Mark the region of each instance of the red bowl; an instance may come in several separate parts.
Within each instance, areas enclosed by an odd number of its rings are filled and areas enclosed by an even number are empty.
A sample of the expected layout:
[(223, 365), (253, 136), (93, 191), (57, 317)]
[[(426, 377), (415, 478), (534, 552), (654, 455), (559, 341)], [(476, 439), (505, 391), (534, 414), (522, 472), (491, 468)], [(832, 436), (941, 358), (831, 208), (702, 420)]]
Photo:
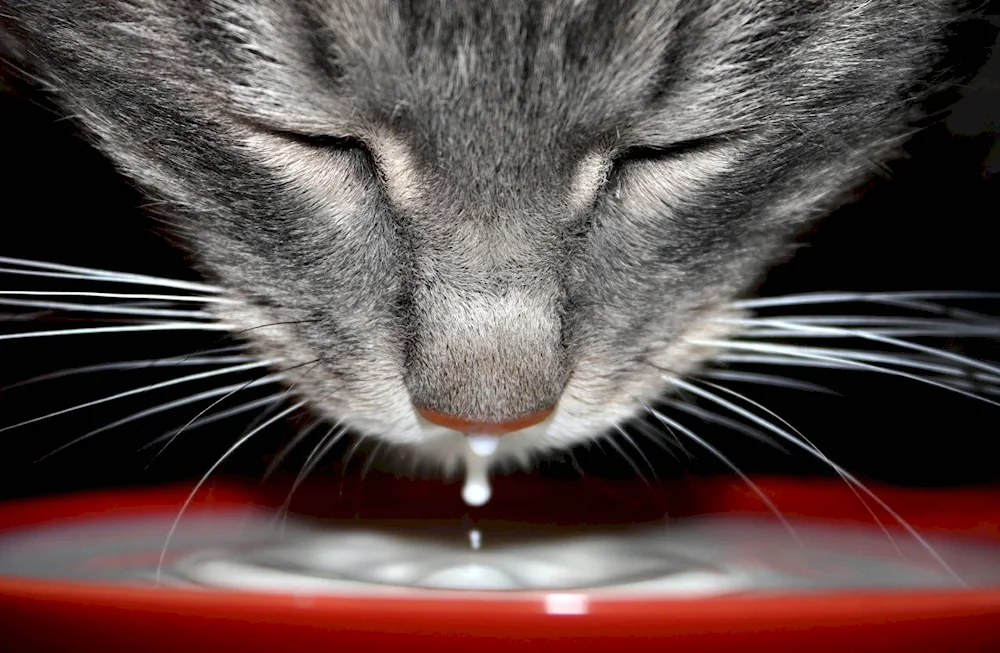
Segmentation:
[[(235, 650), (249, 652), (341, 650), (526, 651), (604, 651), (627, 645), (630, 651), (797, 650), (824, 651), (1000, 651), (1000, 588), (912, 592), (860, 591), (823, 594), (773, 593), (709, 598), (604, 598), (579, 593), (572, 615), (553, 607), (553, 593), (444, 593), (438, 598), (295, 595), (196, 590), (0, 577), (0, 630), (5, 651), (75, 650), (130, 651)], [(661, 502), (634, 500), (646, 488), (609, 484), (584, 490), (575, 484), (543, 483), (530, 477), (500, 479), (494, 514), (517, 508), (528, 520), (541, 492), (561, 506), (566, 521), (637, 520), (657, 514), (756, 513), (767, 511), (758, 496), (733, 479), (701, 479), (657, 491)], [(70, 523), (113, 515), (124, 518), (176, 512), (187, 497), (189, 487), (99, 492), (0, 504), (0, 531), (62, 520)], [(923, 531), (944, 531), (977, 540), (1000, 540), (1000, 490), (994, 488), (929, 491), (877, 488), (879, 495), (915, 527)], [(347, 509), (329, 510), (329, 489), (306, 491), (300, 509), (307, 512), (361, 512), (368, 518), (397, 517), (403, 504), (440, 517), (462, 511), (455, 488), (446, 484), (365, 479), (366, 500)], [(833, 518), (846, 524), (872, 524), (872, 516), (843, 485), (826, 480), (759, 479), (764, 492), (788, 516)], [(278, 505), (278, 497), (236, 485), (216, 485), (197, 496), (190, 513), (250, 504)]]

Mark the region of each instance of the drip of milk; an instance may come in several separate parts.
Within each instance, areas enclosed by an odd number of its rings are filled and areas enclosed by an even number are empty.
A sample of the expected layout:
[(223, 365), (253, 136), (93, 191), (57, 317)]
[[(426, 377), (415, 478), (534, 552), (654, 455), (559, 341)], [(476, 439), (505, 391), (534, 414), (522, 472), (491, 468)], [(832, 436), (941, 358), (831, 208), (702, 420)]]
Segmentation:
[(471, 435), (466, 438), (467, 448), (465, 456), (465, 471), (466, 477), (462, 492), (463, 501), (470, 506), (481, 506), (487, 503), (491, 497), (492, 492), (489, 480), (489, 460), (498, 447), (499, 441), (498, 436), (484, 435)]

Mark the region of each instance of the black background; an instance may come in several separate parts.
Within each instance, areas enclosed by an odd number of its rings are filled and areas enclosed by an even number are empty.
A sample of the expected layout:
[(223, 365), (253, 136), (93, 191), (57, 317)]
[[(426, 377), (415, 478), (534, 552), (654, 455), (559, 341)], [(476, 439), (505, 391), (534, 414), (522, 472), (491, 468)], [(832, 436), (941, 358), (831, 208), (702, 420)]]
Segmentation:
[[(961, 101), (945, 114), (932, 106), (935, 116), (884, 173), (856, 193), (858, 197), (805, 235), (795, 257), (771, 271), (758, 292), (765, 295), (832, 289), (863, 290), (969, 289), (1000, 292), (995, 224), (1000, 213), (1000, 149), (996, 133), (1000, 112), (1000, 76), (992, 63), (974, 81), (960, 87)], [(141, 209), (143, 199), (55, 113), (43, 97), (8, 71), (0, 100), (0, 161), (0, 255), (194, 279), (181, 253)], [(840, 396), (733, 385), (783, 415), (841, 465), (865, 478), (910, 485), (963, 485), (1000, 481), (1000, 467), (990, 453), (1000, 432), (1000, 408), (911, 382), (868, 373), (770, 370), (827, 385)], [(148, 484), (197, 477), (246, 429), (254, 414), (188, 432), (151, 463), (155, 449), (139, 450), (147, 441), (194, 418), (207, 402), (109, 431), (34, 463), (38, 458), (83, 433), (139, 410), (212, 385), (148, 394), (0, 433), (0, 498), (118, 485)], [(0, 342), (0, 387), (53, 370), (111, 360), (152, 359), (225, 345), (220, 335), (145, 334), (129, 336), (81, 336)], [(95, 374), (0, 391), (0, 427), (78, 403), (170, 377), (136, 371)], [(824, 473), (823, 466), (802, 455), (787, 455), (731, 432), (684, 420), (748, 472)], [(300, 415), (274, 425), (225, 463), (223, 472), (256, 480), (271, 455), (309, 419)], [(654, 470), (626, 442), (618, 442), (646, 475), (670, 476), (685, 470), (697, 472), (726, 471), (726, 467), (692, 444), (687, 447), (696, 458), (680, 463), (647, 440), (636, 438)], [(614, 477), (636, 473), (613, 447), (606, 445), (573, 452), (586, 473)], [(973, 26), (956, 41), (952, 58), (969, 70), (980, 68), (992, 36), (988, 23)], [(1000, 360), (995, 341), (936, 343), (987, 360)], [(59, 284), (0, 274), (0, 289), (59, 289)], [(568, 477), (578, 473), (566, 457), (541, 463), (543, 474)], [(338, 474), (351, 443), (347, 440), (328, 457), (321, 471)], [(37, 327), (14, 318), (25, 312), (12, 309), (0, 322), (0, 334)], [(984, 300), (965, 306), (1000, 317), (1000, 300)], [(61, 315), (39, 315), (49, 329), (70, 326)], [(294, 472), (308, 450), (306, 445), (285, 467)], [(350, 465), (364, 465), (364, 446)], [(392, 467), (391, 455), (377, 463)]]

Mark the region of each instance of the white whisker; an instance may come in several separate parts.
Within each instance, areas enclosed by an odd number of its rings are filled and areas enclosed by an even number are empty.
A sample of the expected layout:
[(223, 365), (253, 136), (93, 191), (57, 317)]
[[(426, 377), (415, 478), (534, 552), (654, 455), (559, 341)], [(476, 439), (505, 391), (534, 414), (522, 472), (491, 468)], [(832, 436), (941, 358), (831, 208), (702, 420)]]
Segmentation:
[(770, 498), (764, 493), (762, 489), (723, 454), (716, 448), (682, 424), (668, 417), (651, 407), (646, 406), (647, 410), (663, 424), (679, 431), (713, 455), (743, 480), (747, 485), (761, 500), (765, 505), (776, 517), (799, 545), (803, 547), (803, 542), (795, 530)]
[(647, 468), (651, 471), (655, 478), (658, 478), (655, 467), (652, 464), (641, 448), (633, 438), (620, 426), (616, 425), (616, 429), (620, 434), (637, 452), (644, 462)]
[(938, 564), (958, 582), (965, 586), (964, 581), (924, 538), (904, 519), (863, 483), (816, 448), (797, 438), (780, 427), (721, 397), (680, 379), (664, 376), (664, 379), (683, 389), (722, 406), (770, 431), (776, 435), (816, 457), (872, 499), (918, 542)]
[(219, 323), (191, 323), (177, 322), (175, 323), (157, 323), (137, 325), (112, 326), (102, 327), (89, 327), (65, 329), (36, 331), (10, 334), (0, 334), (0, 341), (48, 337), (135, 332), (184, 331), (228, 331), (232, 329), (231, 325)]
[[(960, 325), (950, 329), (930, 329), (891, 327), (866, 329), (866, 333), (875, 336), (887, 338), (994, 338), (1000, 335), (1000, 327), (981, 327)], [(755, 338), (780, 338), (839, 339), (858, 338), (859, 336), (845, 333), (821, 332), (805, 332), (801, 330), (770, 328), (755, 328), (744, 331), (741, 336), (751, 336)]]
[[(640, 420), (635, 420), (631, 424), (637, 432), (661, 448), (678, 462), (682, 462), (679, 456), (668, 445), (662, 432), (658, 431), (650, 431), (653, 427)], [(680, 450), (690, 460), (694, 459), (684, 447), (675, 434), (668, 427), (667, 432), (672, 444)]]
[[(111, 362), (66, 369), (40, 375), (2, 387), (0, 392), (35, 383), (53, 380), (75, 375), (108, 371), (126, 371), (167, 367), (182, 367), (189, 366), (233, 364), (256, 360), (256, 356), (244, 355), (222, 356), (181, 357)], [(233, 351), (240, 351), (244, 347), (232, 347), (216, 350), (210, 350), (202, 353)]]
[(313, 471), (323, 457), (325, 457), (344, 436), (348, 430), (348, 426), (341, 426), (339, 421), (332, 426), (311, 451), (293, 482), (283, 503), (275, 517), (280, 520), (280, 536), (283, 540), (289, 510), (294, 494)]
[(269, 464), (262, 477), (261, 481), (268, 479), (295, 448), (304, 440), (320, 425), (325, 422), (321, 419), (312, 422), (299, 430), (296, 434), (275, 456)]
[(43, 309), (59, 311), (99, 313), (103, 314), (145, 316), (178, 319), (215, 319), (214, 314), (207, 312), (157, 308), (132, 307), (124, 305), (110, 304), (106, 305), (43, 301), (8, 299), (0, 298), (0, 305)]
[(0, 314), (0, 323), (7, 322), (31, 322), (52, 315), (54, 311), (34, 311), (30, 313), (6, 313)]
[(775, 355), (771, 356), (748, 354), (721, 353), (713, 356), (712, 360), (729, 364), (747, 364), (777, 366), (804, 367), (826, 369), (849, 370), (857, 370), (854, 366), (847, 363), (838, 363), (826, 361), (818, 361), (810, 359), (800, 359), (791, 357), (787, 355)]
[(719, 318), (718, 321), (731, 324), (754, 325), (759, 324), (797, 331), (816, 333), (835, 333), (891, 345), (927, 354), (934, 357), (956, 362), (968, 367), (977, 368), (995, 374), (1000, 374), (1000, 368), (963, 355), (895, 338), (873, 334), (866, 330), (798, 324), (786, 321), (757, 318), (742, 319), (738, 318)]
[(741, 350), (774, 354), (784, 354), (790, 356), (840, 363), (859, 369), (868, 370), (912, 380), (950, 391), (964, 396), (1000, 407), (1000, 403), (961, 389), (951, 385), (902, 371), (849, 359), (810, 353), (803, 351), (798, 348), (766, 343), (753, 343), (719, 340), (687, 339), (692, 344), (711, 347)]
[(359, 479), (363, 481), (370, 472), (379, 453), (386, 444), (384, 441), (379, 440), (368, 454), (360, 472)]
[[(757, 408), (777, 420), (786, 427), (803, 442), (815, 452), (826, 458), (825, 454), (809, 439), (798, 429), (785, 419), (772, 410), (760, 403), (748, 397), (729, 388), (714, 383), (702, 381), (704, 384), (735, 397)], [(903, 556), (902, 551), (886, 527), (873, 510), (861, 495), (850, 479), (839, 470), (833, 469), (852, 492), (883, 532), (896, 549), (899, 555)]]
[(149, 301), (176, 303), (242, 304), (240, 300), (216, 296), (190, 295), (160, 294), (127, 293), (80, 291), (47, 291), (25, 290), (0, 290), (0, 296), (58, 297), (71, 297), (113, 299), (125, 299)]
[(880, 362), (897, 366), (923, 370), (957, 378), (946, 381), (951, 385), (960, 378), (993, 385), (1000, 384), (1000, 376), (987, 374), (936, 363), (930, 363), (915, 357), (894, 355), (830, 348), (801, 347), (784, 345), (774, 345), (788, 347), (805, 355), (815, 354), (824, 358), (830, 353), (842, 362), (796, 358), (790, 353), (772, 356), (724, 353), (713, 356), (714, 361), (730, 364), (760, 364), (772, 366), (784, 366), (847, 370), (857, 370), (858, 366), (853, 361)]
[[(237, 386), (202, 409), (193, 417), (179, 429), (164, 443), (162, 448), (154, 455), (147, 464), (147, 468), (166, 450), (173, 441), (195, 422), (196, 422), (212, 409), (234, 395), (250, 387), (258, 381), (252, 380)], [(285, 394), (288, 394), (289, 390), (285, 390)]]
[(948, 385), (978, 394), (984, 394), (992, 396), (1000, 396), (1000, 389), (997, 385), (976, 380), (959, 379), (948, 377), (938, 377), (934, 380), (937, 380)]
[(286, 378), (281, 374), (271, 374), (246, 383), (230, 385), (203, 392), (156, 406), (115, 421), (90, 433), (94, 434), (115, 428), (124, 424), (156, 414), (201, 401), (221, 396), (227, 397), (235, 390), (249, 389), (271, 384), (279, 383)]
[(114, 277), (101, 277), (59, 272), (50, 272), (31, 270), (22, 270), (10, 268), (0, 268), (0, 274), (38, 278), (62, 279), (94, 283), (104, 283), (127, 284), (143, 286), (155, 286), (168, 287), (180, 290), (204, 291), (202, 289), (189, 287), (186, 283), (182, 282), (169, 283), (165, 281), (161, 282), (145, 281)]
[(903, 299), (891, 300), (887, 299), (880, 302), (882, 304), (915, 311), (948, 316), (960, 320), (993, 322), (997, 320), (994, 316), (986, 315), (965, 309), (957, 308), (923, 300)]
[[(946, 306), (922, 300), (905, 298), (905, 293), (887, 294), (877, 293), (862, 297), (856, 293), (837, 293), (832, 301), (839, 302), (844, 297), (850, 297), (847, 303), (858, 302), (876, 303), (928, 314), (947, 316), (950, 320), (888, 316), (811, 316), (807, 315), (771, 316), (771, 318), (798, 322), (820, 324), (861, 324), (886, 326), (891, 325), (902, 325), (926, 327), (926, 331), (915, 329), (879, 329), (873, 330), (881, 335), (901, 337), (936, 337), (940, 336), (965, 337), (985, 336), (996, 333), (999, 327), (997, 318), (965, 309)], [(746, 300), (733, 305), (737, 308), (754, 308), (759, 300)], [(783, 298), (765, 298), (769, 306), (786, 305), (770, 301)], [(797, 298), (802, 296), (788, 296), (793, 305), (798, 304)], [(770, 336), (784, 335), (775, 330)], [(807, 305), (832, 302), (808, 302)]]
[[(243, 384), (236, 384), (203, 392), (139, 411), (130, 415), (88, 432), (63, 444), (35, 461), (36, 464), (46, 459), (93, 436), (141, 419), (187, 405), (229, 393), (236, 389), (255, 387), (278, 382), (283, 379), (283, 375), (269, 375), (251, 382), (251, 385)], [(149, 445), (145, 445), (139, 449), (144, 450)]]
[(708, 410), (694, 404), (678, 400), (662, 399), (659, 403), (689, 414), (707, 422), (717, 424), (745, 435), (787, 454), (788, 450), (772, 437), (754, 428), (725, 416)]
[[(215, 413), (210, 414), (187, 425), (185, 430), (189, 432), (196, 429), (258, 408), (269, 407), (279, 404), (287, 398), (287, 393), (279, 392)], [(182, 428), (178, 427), (159, 436), (140, 447), (138, 451), (143, 451), (155, 445), (173, 439), (178, 435)]]
[[(358, 433), (355, 442), (348, 450), (342, 462), (343, 464), (343, 469), (346, 475), (351, 459), (365, 440), (365, 433)], [(342, 497), (343, 491), (343, 485), (341, 482), (340, 494)]]
[[(317, 368), (324, 359), (318, 358), (302, 363), (297, 364), (283, 370), (282, 373), (286, 373), (289, 371), (307, 366), (310, 366), (308, 371), (304, 372), (301, 378), (295, 380), (285, 388), (284, 395), (290, 395), (298, 383), (307, 375)], [(270, 414), (269, 410), (263, 412), (259, 415), (247, 427), (247, 431), (256, 427), (258, 423), (268, 418)]]
[[(600, 439), (606, 442), (621, 456), (637, 475), (648, 487), (652, 487), (650, 481), (641, 470), (637, 463), (615, 442), (613, 437), (609, 432), (608, 436)], [(615, 429), (624, 436), (624, 431), (616, 424)], [(643, 458), (646, 459), (647, 467), (650, 463), (643, 453)]]
[[(171, 436), (153, 458), (147, 463), (147, 467), (155, 461), (174, 440), (177, 437), (183, 433), (192, 423), (196, 422), (210, 410), (230, 397), (249, 387), (255, 381), (251, 380), (238, 387), (203, 409)], [(305, 363), (294, 365), (281, 371), (281, 376), (290, 371), (308, 365), (313, 365), (319, 362), (319, 359)], [(283, 393), (286, 396), (290, 394), (295, 386), (294, 382), (286, 388)], [(270, 409), (262, 412), (258, 419), (263, 420), (268, 416)], [(249, 425), (247, 430), (252, 430), (257, 424), (256, 420)]]
[(732, 302), (733, 307), (744, 309), (768, 308), (773, 307), (857, 302), (862, 303), (884, 303), (888, 301), (911, 300), (958, 300), (967, 299), (980, 300), (1000, 298), (1000, 293), (972, 291), (901, 291), (899, 292), (819, 292), (748, 299)]
[(170, 543), (182, 518), (196, 495), (214, 471), (240, 447), (255, 435), (271, 424), (304, 406), (307, 402), (301, 401), (279, 413), (239, 439), (228, 449), (221, 456), (208, 470), (196, 484), (182, 505), (166, 536), (157, 565), (155, 576), (156, 584), (160, 583), (162, 570)]
[[(777, 320), (797, 324), (827, 326), (862, 326), (866, 325), (924, 327), (928, 329), (936, 328), (942, 330), (966, 326), (985, 329), (987, 325), (967, 325), (961, 322), (949, 319), (885, 316), (853, 315), (838, 315), (834, 316), (816, 315), (793, 315), (787, 316), (760, 318), (755, 319)], [(995, 331), (1000, 331), (1000, 319), (996, 323), (988, 325)]]
[(586, 474), (583, 469), (580, 465), (576, 457), (571, 450), (566, 450), (565, 453), (570, 460), (571, 465), (581, 478), (586, 478)]
[(936, 362), (929, 362), (914, 355), (894, 353), (888, 353), (827, 347), (812, 347), (792, 345), (782, 345), (776, 344), (776, 346), (785, 347), (796, 352), (834, 357), (846, 361), (859, 361), (871, 363), (880, 363), (938, 373), (943, 374), (952, 374), (966, 376), (970, 373), (964, 369)]
[(119, 272), (47, 262), (0, 256), (0, 264), (71, 273), (85, 279), (100, 280), (108, 280), (147, 285), (170, 287), (214, 294), (222, 292), (221, 288), (206, 284), (140, 274)]
[(698, 372), (698, 376), (720, 380), (772, 386), (811, 392), (818, 392), (828, 394), (838, 394), (823, 386), (782, 376), (748, 372), (717, 369), (707, 369)]
[(263, 360), (232, 366), (217, 370), (211, 370), (181, 377), (122, 392), (106, 397), (79, 404), (11, 425), (0, 428), (1, 433), (23, 426), (39, 422), (51, 418), (123, 398), (180, 384), (222, 375), (232, 374), (264, 367), (273, 364), (274, 361)]

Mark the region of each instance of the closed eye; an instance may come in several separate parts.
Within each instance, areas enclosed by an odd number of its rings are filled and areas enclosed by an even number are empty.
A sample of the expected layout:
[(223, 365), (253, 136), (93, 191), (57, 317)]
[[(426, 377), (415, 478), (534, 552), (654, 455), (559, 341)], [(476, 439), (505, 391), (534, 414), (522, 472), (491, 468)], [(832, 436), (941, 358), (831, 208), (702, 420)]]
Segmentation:
[(370, 156), (369, 148), (361, 139), (354, 137), (336, 136), (317, 134), (310, 134), (281, 130), (271, 130), (272, 133), (282, 138), (307, 146), (319, 149), (350, 151), (362, 151)]
[(375, 156), (365, 141), (357, 137), (345, 136), (335, 136), (320, 134), (314, 134), (278, 129), (268, 129), (270, 133), (287, 141), (296, 143), (314, 150), (335, 153), (348, 156), (374, 176), (384, 180), (384, 176)]
[(630, 163), (652, 162), (678, 158), (686, 155), (704, 152), (732, 142), (734, 137), (734, 133), (728, 132), (719, 134), (711, 135), (663, 145), (639, 145), (626, 147), (618, 151), (613, 157), (613, 166), (617, 168)]

